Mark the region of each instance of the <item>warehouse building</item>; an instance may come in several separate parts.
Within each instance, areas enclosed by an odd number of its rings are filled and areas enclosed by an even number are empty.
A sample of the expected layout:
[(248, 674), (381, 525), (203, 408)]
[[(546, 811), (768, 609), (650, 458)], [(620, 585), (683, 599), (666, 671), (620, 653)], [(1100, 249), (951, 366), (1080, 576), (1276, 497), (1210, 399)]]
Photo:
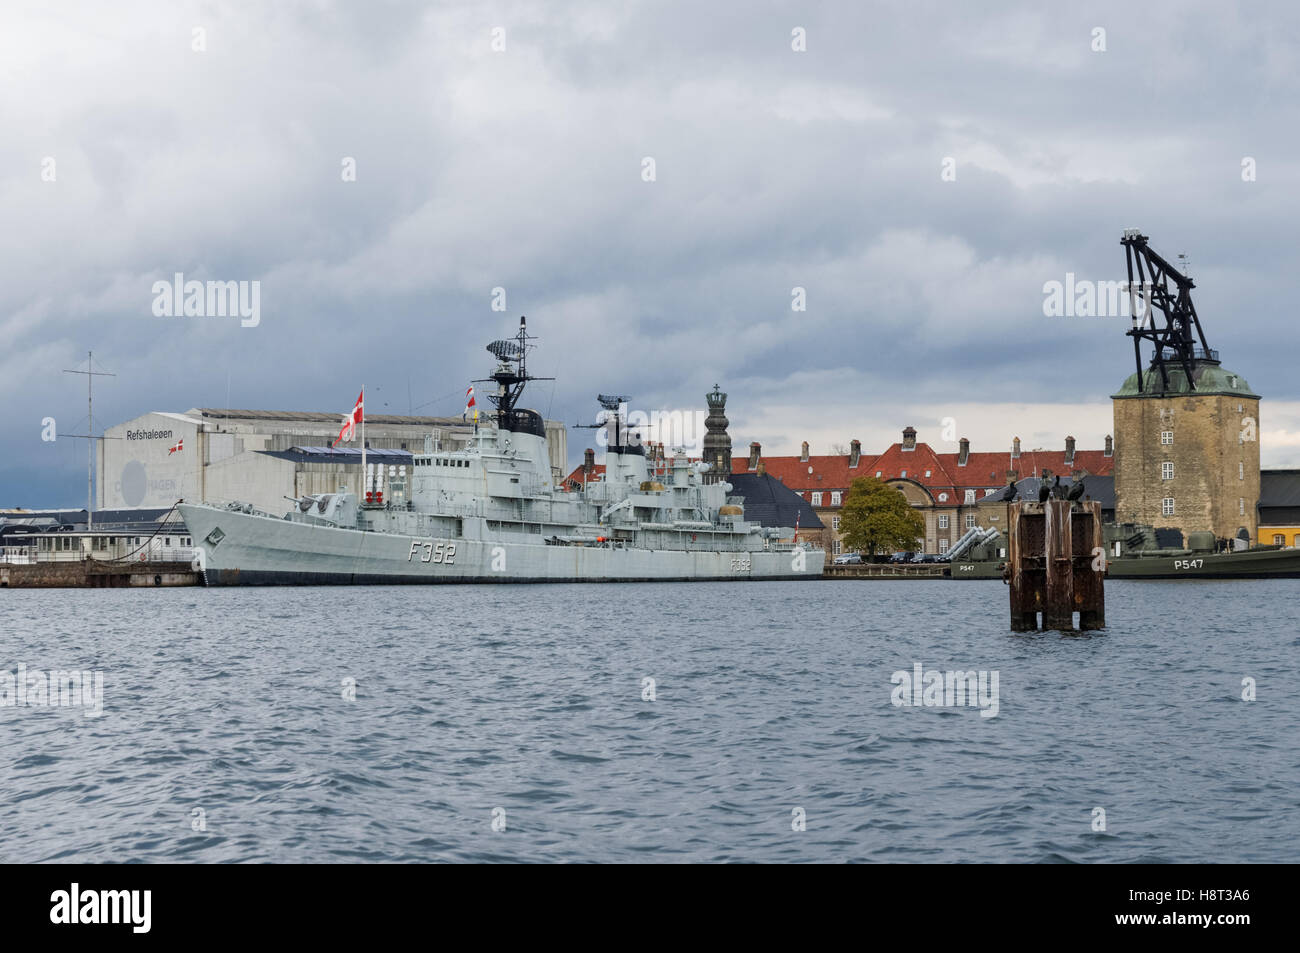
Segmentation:
[[(286, 497), (337, 491), (342, 485), (357, 493), (363, 489), (359, 427), (354, 441), (332, 448), (341, 426), (341, 414), (285, 411), (196, 408), (183, 413), (152, 412), (108, 429), (98, 446), (98, 508), (168, 508), (179, 499), (214, 502), (238, 500), (275, 514), (286, 509)], [(453, 447), (472, 439), (473, 426), (460, 418), (377, 414), (366, 417), (367, 463), (393, 468), (409, 467), (414, 453)], [(567, 433), (562, 422), (545, 421), (553, 477), (557, 485), (566, 471)], [(479, 426), (493, 426), (488, 417)]]

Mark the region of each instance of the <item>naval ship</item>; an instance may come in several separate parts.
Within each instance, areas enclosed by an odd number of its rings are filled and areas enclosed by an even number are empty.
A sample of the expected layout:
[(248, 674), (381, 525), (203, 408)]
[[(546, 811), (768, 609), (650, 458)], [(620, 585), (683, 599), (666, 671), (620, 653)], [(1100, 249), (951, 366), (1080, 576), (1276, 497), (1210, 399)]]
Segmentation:
[(820, 579), (826, 553), (807, 544), (780, 542), (793, 532), (747, 522), (742, 497), (731, 495), (732, 486), (702, 463), (691, 463), (682, 452), (661, 468), (649, 468), (643, 443), (614, 409), (604, 477), (573, 491), (553, 484), (542, 416), (517, 404), (528, 381), (527, 358), (532, 339), (522, 318), (517, 336), (487, 345), (496, 362), (492, 376), (495, 426), (476, 426), (473, 434), (445, 449), (430, 434), (407, 474), (402, 467), (374, 482), (367, 476), (364, 497), (341, 486), (338, 492), (292, 499), (293, 507), (281, 516), (262, 512), (245, 502), (177, 504), (196, 547), (194, 566), (206, 585), (507, 583), (649, 581), (808, 580)]
[[(1107, 523), (1102, 527), (1106, 549), (1106, 577), (1114, 579), (1247, 579), (1300, 577), (1300, 549), (1268, 545), (1246, 546), (1245, 540), (1219, 541), (1209, 532), (1188, 533), (1186, 548), (1160, 546), (1153, 526), (1134, 523)], [(993, 529), (981, 530), (975, 543), (952, 560), (949, 573), (953, 579), (1003, 579), (1008, 547), (1006, 536)]]

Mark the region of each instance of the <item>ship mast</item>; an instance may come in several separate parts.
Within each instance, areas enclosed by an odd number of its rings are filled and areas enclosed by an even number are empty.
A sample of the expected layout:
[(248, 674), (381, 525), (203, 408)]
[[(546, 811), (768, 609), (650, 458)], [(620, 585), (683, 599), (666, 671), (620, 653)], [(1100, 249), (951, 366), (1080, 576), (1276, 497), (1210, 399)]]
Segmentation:
[(528, 381), (554, 379), (529, 375), (526, 368), (527, 352), (532, 346), (527, 342), (537, 339), (527, 334), (526, 316), (521, 316), (518, 332), (514, 338), (494, 341), (485, 347), (499, 362), (496, 370), (489, 379), (479, 379), (478, 383), (494, 382), (497, 386), (496, 392), (487, 395), (494, 406), (498, 429), (505, 431), (516, 430), (520, 413), (515, 409)]

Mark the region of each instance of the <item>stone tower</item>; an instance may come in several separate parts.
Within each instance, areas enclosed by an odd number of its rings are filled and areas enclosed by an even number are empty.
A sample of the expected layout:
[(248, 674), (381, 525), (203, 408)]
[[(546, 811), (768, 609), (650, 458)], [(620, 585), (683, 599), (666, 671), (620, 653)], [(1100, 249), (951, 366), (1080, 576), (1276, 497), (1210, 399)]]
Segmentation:
[(1169, 369), (1169, 389), (1165, 389), (1155, 367), (1145, 370), (1140, 391), (1137, 373), (1130, 376), (1112, 400), (1115, 433), (1114, 479), (1117, 521), (1179, 528), (1185, 533), (1208, 530), (1220, 538), (1236, 537), (1243, 527), (1252, 541), (1256, 538), (1260, 486), (1259, 395), (1252, 392), (1244, 378), (1222, 368), (1218, 360), (1206, 357), (1194, 360), (1191, 388), (1181, 367)]
[[(1210, 348), (1191, 297), (1192, 279), (1148, 246), (1148, 238), (1137, 229), (1126, 229), (1120, 241), (1126, 251), (1131, 327), (1126, 333), (1134, 342), (1135, 371), (1112, 397), (1115, 440), (1114, 481), (1117, 520), (1183, 530), (1185, 546), (1188, 533), (1207, 531), (1222, 539), (1242, 536), (1254, 541), (1257, 531), (1257, 507), (1260, 493), (1259, 398), (1241, 376), (1222, 368), (1217, 350)], [(1151, 345), (1149, 365), (1143, 365), (1143, 344)], [(1146, 306), (1139, 309), (1139, 293)]]
[(726, 481), (731, 473), (731, 440), (727, 431), (729, 422), (725, 414), (727, 394), (721, 392), (716, 382), (712, 393), (705, 394), (710, 410), (705, 422), (706, 433), (703, 439), (703, 462), (710, 464), (710, 469), (703, 477), (703, 482), (712, 484)]

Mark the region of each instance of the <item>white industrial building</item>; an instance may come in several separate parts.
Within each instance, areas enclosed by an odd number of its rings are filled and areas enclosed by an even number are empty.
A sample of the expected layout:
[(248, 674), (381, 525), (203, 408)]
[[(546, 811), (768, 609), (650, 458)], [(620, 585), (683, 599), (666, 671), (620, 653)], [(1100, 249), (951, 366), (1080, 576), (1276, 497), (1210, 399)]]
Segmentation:
[[(330, 446), (340, 431), (342, 414), (326, 413), (195, 408), (184, 413), (152, 412), (107, 429), (98, 449), (97, 509), (168, 508), (178, 500), (218, 502), (238, 500), (275, 514), (289, 508), (285, 498), (336, 491), (343, 485), (355, 492), (363, 491), (359, 426), (353, 440), (334, 451)], [(427, 446), (450, 448), (471, 438), (473, 425), (455, 417), (376, 415), (366, 417), (365, 435), (368, 463), (409, 467), (412, 453), (425, 451)], [(544, 422), (554, 483), (559, 486), (566, 472), (567, 432), (562, 422)], [(480, 417), (480, 426), (495, 425), (489, 416)]]

